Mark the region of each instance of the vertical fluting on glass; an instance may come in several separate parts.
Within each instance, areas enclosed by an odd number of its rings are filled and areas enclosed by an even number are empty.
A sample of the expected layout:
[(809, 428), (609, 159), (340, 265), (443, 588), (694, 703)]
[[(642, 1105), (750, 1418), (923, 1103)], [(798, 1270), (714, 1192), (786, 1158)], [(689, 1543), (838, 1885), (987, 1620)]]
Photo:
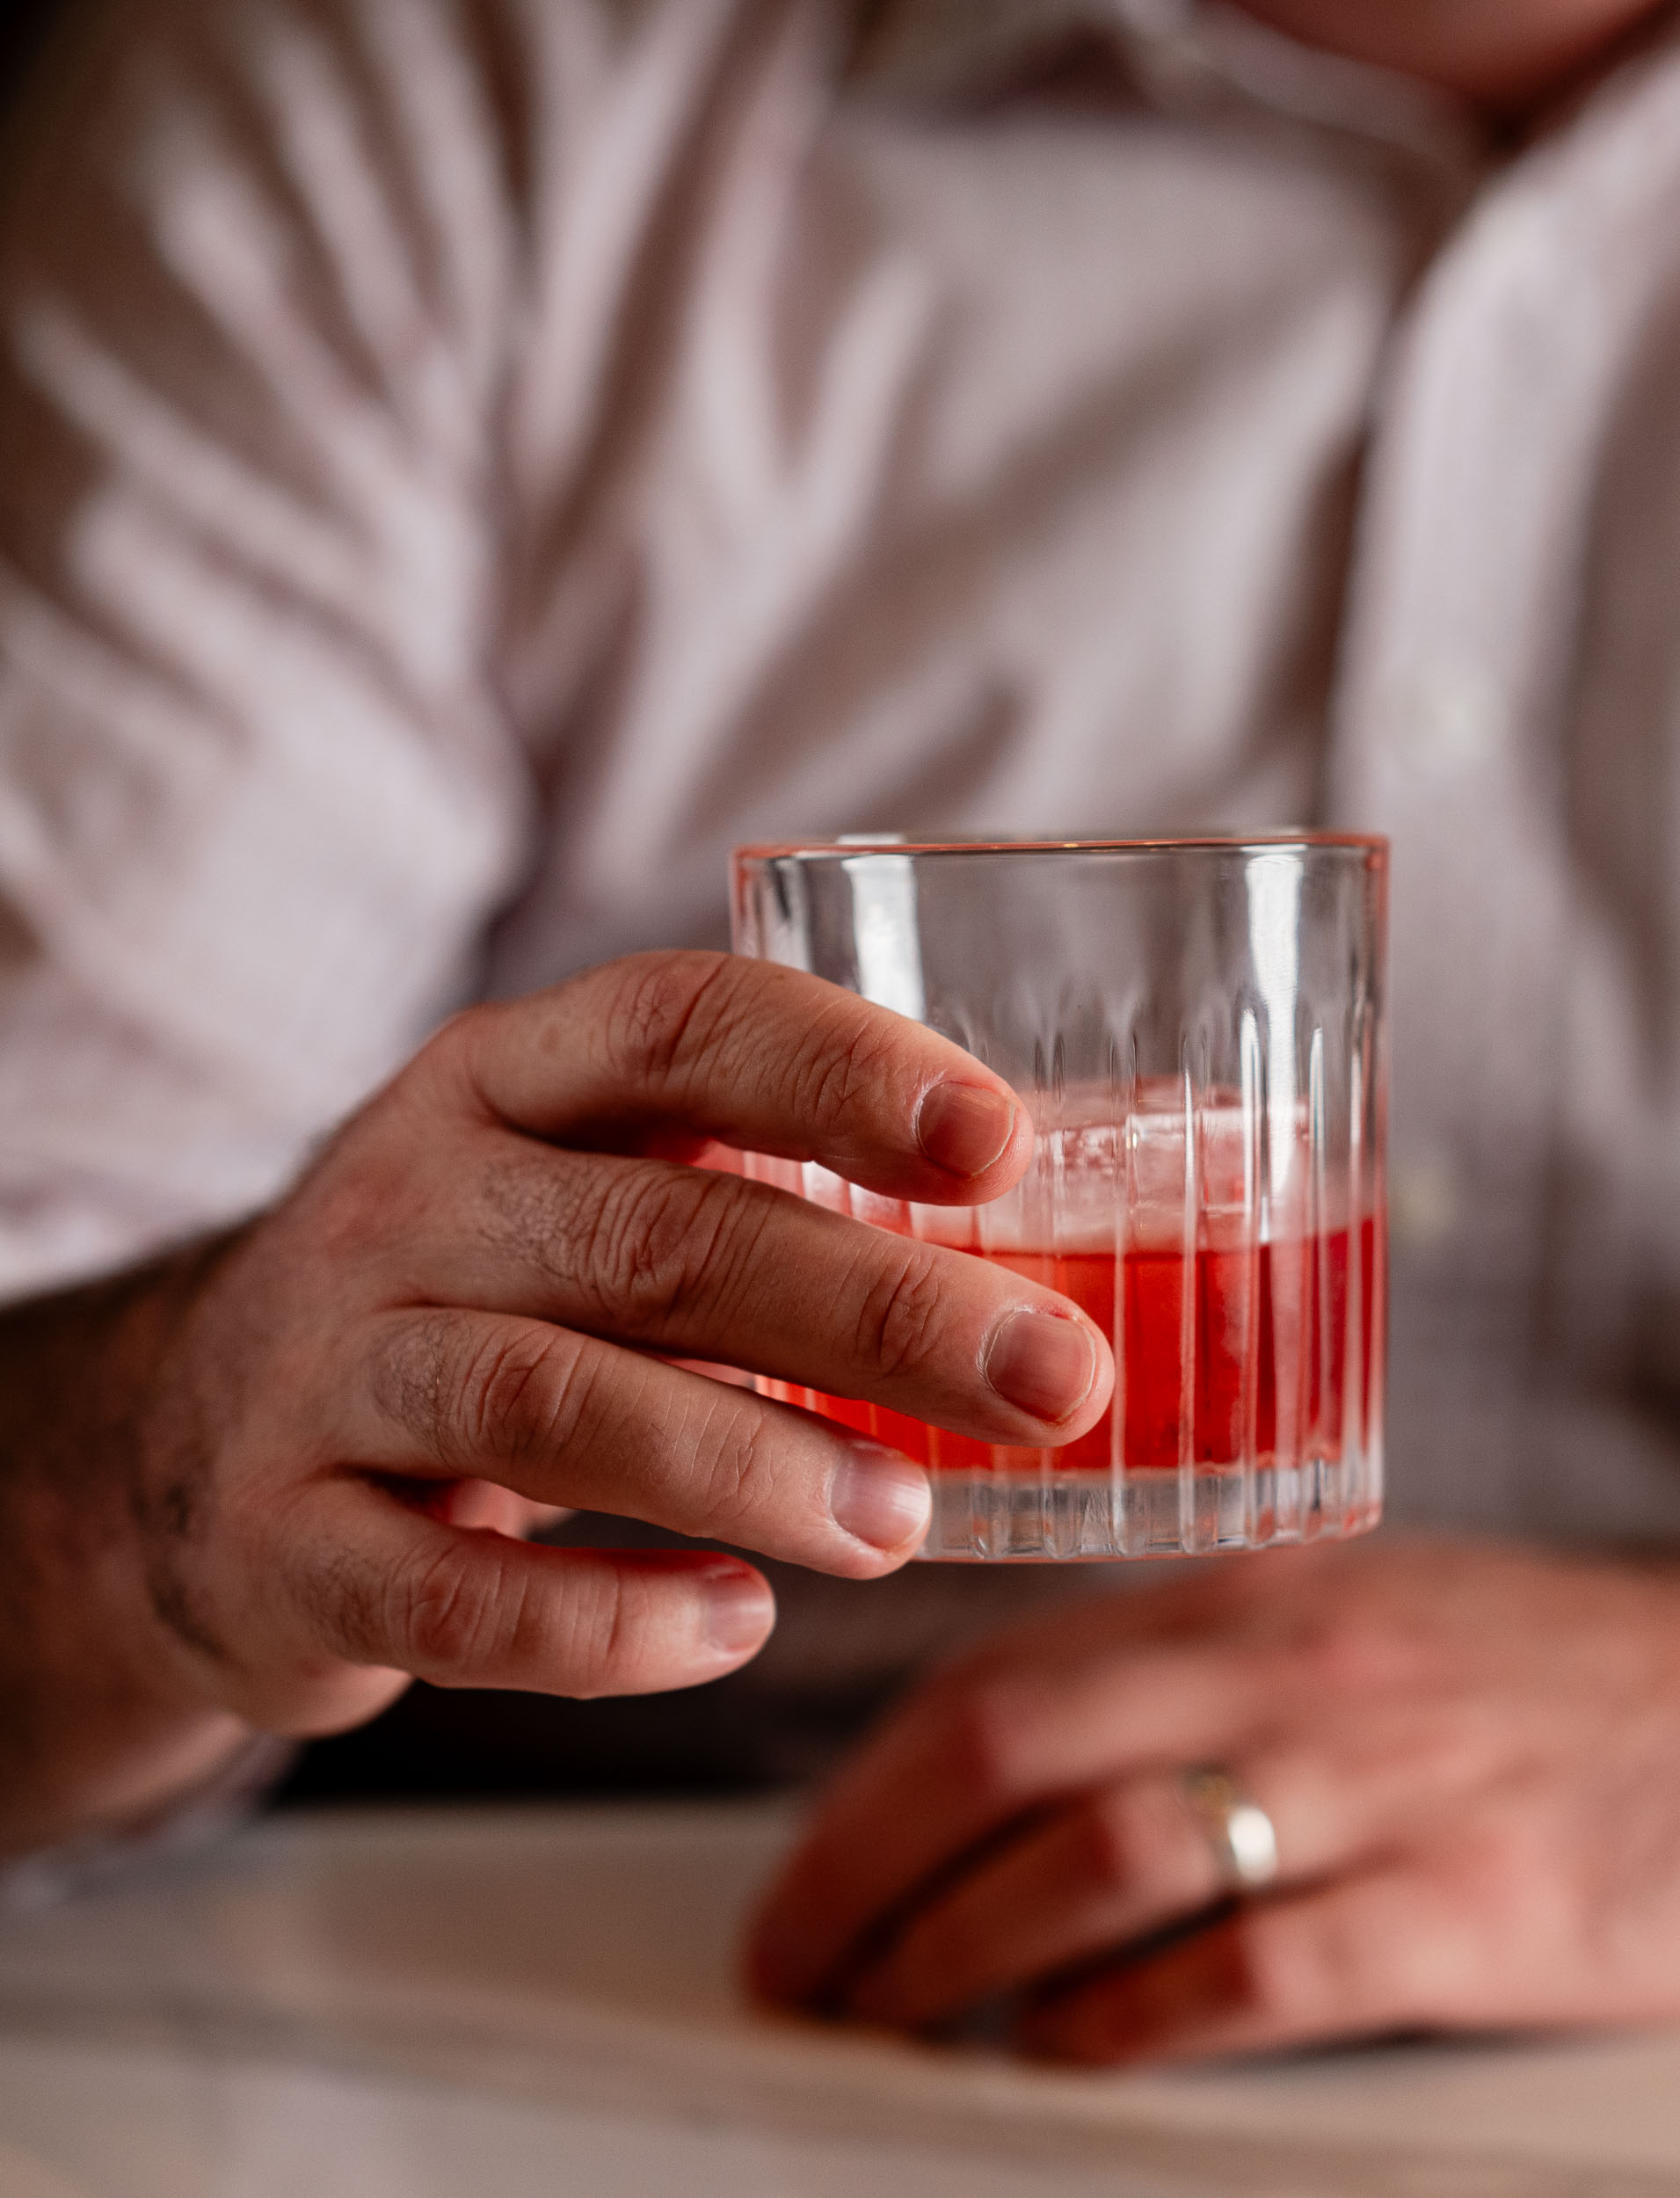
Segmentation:
[(1133, 1221), (1137, 1192), (1137, 1037), (1130, 1026), (1117, 1040), (1110, 1038), (1109, 1052), (1109, 1099), (1114, 1131), (1112, 1239), (1116, 1277), (1110, 1331), (1115, 1383), (1109, 1420), (1109, 1484), (1108, 1493), (1108, 1530), (1110, 1548), (1128, 1558), (1142, 1554), (1143, 1539), (1138, 1517), (1131, 1505), (1126, 1439), (1130, 1369), (1127, 1329), (1127, 1262), (1136, 1241)]
[[(974, 1475), (974, 1494), (970, 1508), (971, 1547), (982, 1558), (996, 1559), (1008, 1554), (1006, 1511), (1008, 1501), (1010, 1475), (1004, 1464), (1004, 1453), (994, 1445), (986, 1451), (985, 1459)], [(1030, 1197), (1040, 1157), (1036, 1146), (1025, 1187), (1025, 1195)]]
[(1364, 1080), (1360, 1029), (1364, 1017), (1356, 1013), (1349, 1053), (1349, 1104), (1348, 1182), (1349, 1247), (1347, 1268), (1345, 1371), (1342, 1405), (1342, 1449), (1345, 1481), (1343, 1502), (1363, 1510), (1371, 1471), (1367, 1354), (1365, 1345), (1365, 1245), (1367, 1231), (1364, 1181)]
[(1245, 1542), (1255, 1547), (1270, 1539), (1275, 1525), (1276, 1458), (1267, 1464), (1260, 1445), (1260, 1375), (1262, 1343), (1262, 1263), (1264, 1260), (1262, 1187), (1264, 1149), (1263, 1070), (1258, 1021), (1252, 1003), (1244, 1003), (1239, 1025), (1240, 1123), (1242, 1174), (1243, 1349), (1239, 1409), (1243, 1457), (1254, 1462), (1245, 1478), (1242, 1528)]
[(1179, 1372), (1176, 1508), (1177, 1546), (1192, 1552), (1196, 1549), (1196, 1510), (1195, 1456), (1196, 1354), (1196, 1256), (1200, 1225), (1196, 1126), (1196, 1097), (1188, 1033), (1181, 1041), (1180, 1094), (1182, 1147), (1182, 1197), (1180, 1233), (1178, 1367)]
[(1308, 1384), (1307, 1410), (1303, 1422), (1306, 1440), (1306, 1484), (1303, 1510), (1303, 1539), (1316, 1537), (1325, 1524), (1332, 1457), (1331, 1413), (1334, 1408), (1335, 1340), (1330, 1296), (1333, 1252), (1329, 1232), (1335, 1227), (1325, 1195), (1326, 1156), (1323, 1030), (1313, 1026), (1306, 1041), (1306, 1151), (1305, 1161), (1306, 1271), (1305, 1293), (1310, 1325), (1308, 1347), (1302, 1355)]
[[(1062, 1126), (1049, 1142), (1051, 1244), (1053, 1258), (1051, 1285), (1059, 1291), (1067, 1289), (1069, 1246), (1077, 1241), (1077, 1217), (1074, 1206), (1075, 1184), (1070, 1181), (1067, 1128), (1067, 1031), (1058, 1024), (1051, 1044), (1050, 1084), (1051, 1118)], [(1061, 1454), (1047, 1448), (1040, 1452), (1039, 1475), (1043, 1544), (1045, 1554), (1064, 1561), (1076, 1554), (1084, 1531), (1079, 1484), (1061, 1469)]]

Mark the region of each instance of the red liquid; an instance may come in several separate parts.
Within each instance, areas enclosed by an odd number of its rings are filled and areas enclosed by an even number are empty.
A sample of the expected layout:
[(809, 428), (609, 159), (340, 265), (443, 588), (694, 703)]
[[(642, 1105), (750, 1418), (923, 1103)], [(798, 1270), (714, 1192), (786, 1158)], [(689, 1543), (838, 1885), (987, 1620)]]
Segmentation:
[[(1114, 1410), (1124, 1412), (1123, 1461), (1129, 1470), (1176, 1470), (1185, 1456), (1202, 1467), (1341, 1459), (1348, 1433), (1363, 1451), (1370, 1446), (1373, 1399), (1381, 1399), (1383, 1241), (1379, 1222), (1368, 1216), (1357, 1229), (1359, 1271), (1352, 1340), (1357, 1392), (1356, 1427), (1345, 1425), (1349, 1360), (1349, 1228), (1249, 1247), (1198, 1249), (1193, 1255), (1189, 1308), (1184, 1304), (1185, 1256), (1180, 1249), (1134, 1248), (1119, 1259), (1112, 1253), (972, 1252), (1073, 1299), (1112, 1341), (1116, 1336), (1116, 1277), (1124, 1311), (1116, 1404), (1093, 1430), (1052, 1453), (1057, 1470), (1109, 1472), (1114, 1461)], [(1042, 1452), (1001, 1449), (927, 1426), (883, 1408), (776, 1383), (772, 1393), (876, 1437), (937, 1471), (1029, 1466), (1036, 1473)]]

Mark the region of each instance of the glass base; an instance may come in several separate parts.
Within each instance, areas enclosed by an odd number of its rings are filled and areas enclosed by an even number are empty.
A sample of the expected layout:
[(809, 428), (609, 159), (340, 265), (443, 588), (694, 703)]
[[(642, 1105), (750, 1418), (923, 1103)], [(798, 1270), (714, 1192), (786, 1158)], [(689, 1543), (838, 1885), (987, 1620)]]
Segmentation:
[(1179, 1471), (1129, 1471), (1122, 1474), (933, 1471), (933, 1523), (919, 1556), (925, 1561), (1096, 1561), (1203, 1554), (1348, 1538), (1375, 1527), (1381, 1514), (1381, 1474), (1378, 1461), (1366, 1459), (1238, 1467), (1191, 1467)]

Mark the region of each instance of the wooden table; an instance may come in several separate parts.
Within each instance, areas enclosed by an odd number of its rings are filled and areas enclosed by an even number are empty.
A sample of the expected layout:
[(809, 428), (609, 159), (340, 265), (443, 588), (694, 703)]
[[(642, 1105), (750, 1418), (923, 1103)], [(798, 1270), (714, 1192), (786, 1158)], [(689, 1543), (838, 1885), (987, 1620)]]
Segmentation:
[(1029, 2070), (987, 2052), (942, 2052), (758, 2018), (741, 2006), (731, 1983), (731, 1956), (741, 1912), (789, 1833), (789, 1816), (762, 1807), (354, 1814), (275, 1820), (204, 1856), (0, 1925), (0, 2198), (1637, 2198), (1680, 2192), (1680, 2037), (1386, 2050), (1169, 2076), (1111, 2077)]

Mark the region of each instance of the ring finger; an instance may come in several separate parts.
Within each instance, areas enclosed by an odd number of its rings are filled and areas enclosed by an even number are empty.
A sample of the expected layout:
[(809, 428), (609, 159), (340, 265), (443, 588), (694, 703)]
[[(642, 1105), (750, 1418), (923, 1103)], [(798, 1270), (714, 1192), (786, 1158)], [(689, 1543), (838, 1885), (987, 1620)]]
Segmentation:
[[(940, 2020), (999, 1993), (1128, 1946), (1204, 1911), (1237, 1888), (1209, 1830), (1189, 1803), (1183, 1771), (1153, 1770), (1077, 1796), (1040, 1816), (918, 1909), (885, 1953), (856, 1979), (847, 1996), (849, 2011), (865, 2020), (908, 2028)], [(1260, 1757), (1233, 1781), (1269, 1818), (1276, 1838), (1280, 1885), (1318, 1879), (1366, 1850), (1374, 1824), (1361, 1796), (1342, 1782), (1323, 1779), (1306, 1761)]]
[(330, 1462), (382, 1473), (494, 1481), (534, 1502), (605, 1510), (849, 1576), (875, 1576), (912, 1555), (926, 1530), (930, 1496), (925, 1473), (837, 1425), (645, 1356), (543, 1323), (460, 1309), (432, 1308), (388, 1315), (351, 1342), (352, 1365), (331, 1392), (343, 1401), (320, 1443)]

